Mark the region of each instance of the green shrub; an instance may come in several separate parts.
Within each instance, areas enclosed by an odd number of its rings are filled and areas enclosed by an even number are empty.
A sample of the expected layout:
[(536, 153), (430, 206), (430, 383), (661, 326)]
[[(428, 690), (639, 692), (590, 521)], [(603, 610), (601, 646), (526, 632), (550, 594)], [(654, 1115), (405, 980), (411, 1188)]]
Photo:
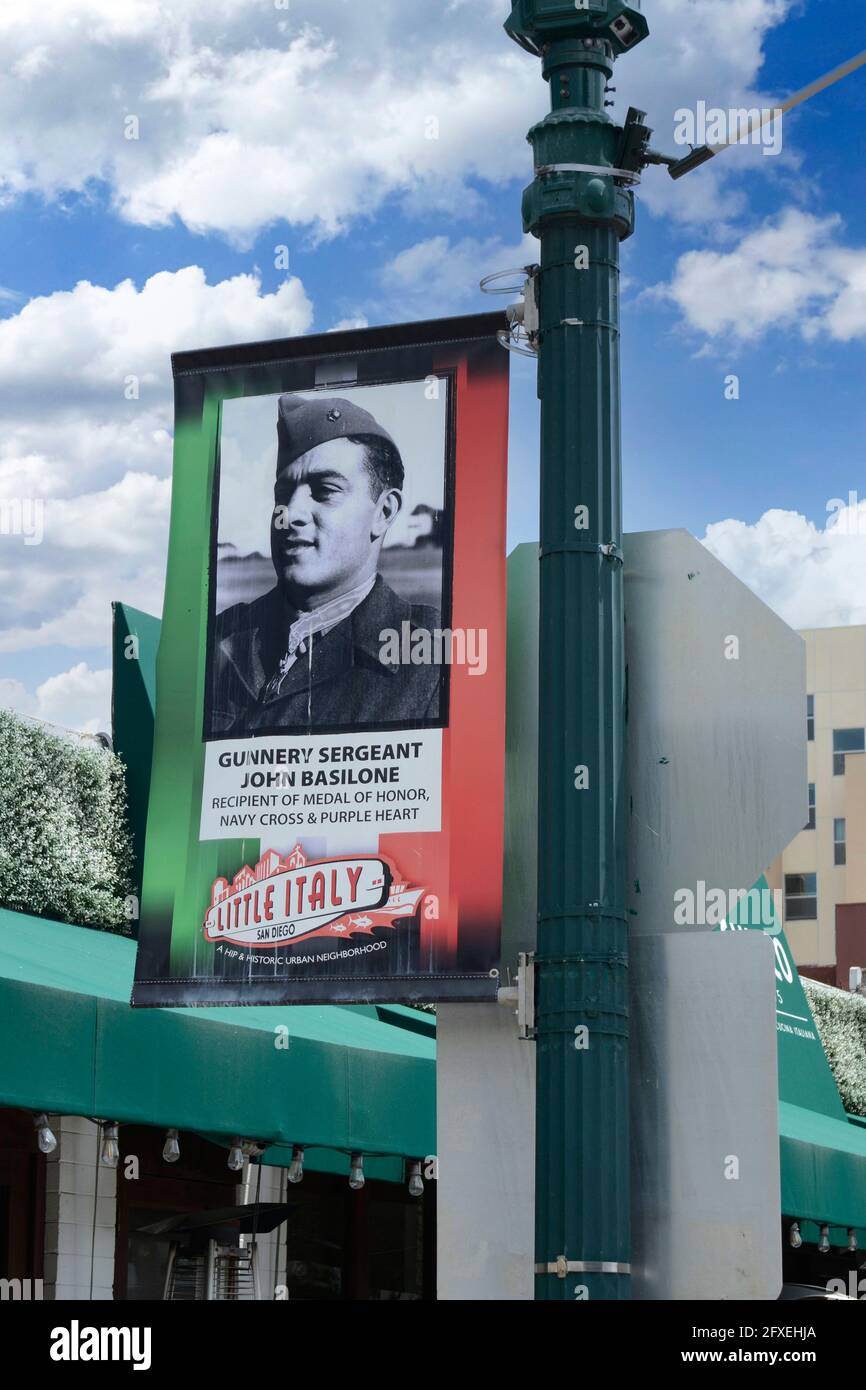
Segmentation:
[(0, 708), (0, 906), (57, 920), (129, 934), (132, 854), (126, 818), (126, 793), (123, 764), (114, 754), (96, 744), (65, 739)]
[(866, 997), (850, 993), (801, 977), (822, 1043), (836, 1081), (845, 1109), (850, 1113), (866, 1117)]

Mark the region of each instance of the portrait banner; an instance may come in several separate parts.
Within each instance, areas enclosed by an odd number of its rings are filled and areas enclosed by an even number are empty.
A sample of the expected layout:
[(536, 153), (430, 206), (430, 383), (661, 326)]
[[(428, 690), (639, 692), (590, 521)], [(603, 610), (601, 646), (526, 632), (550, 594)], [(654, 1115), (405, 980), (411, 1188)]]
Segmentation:
[(166, 595), (157, 666), (156, 720), (133, 1006), (489, 1000), (498, 988), (503, 846), (505, 689), (505, 521), (508, 415), (508, 357), (495, 338), (504, 316), (485, 315), (174, 354), (175, 426), (172, 508)]

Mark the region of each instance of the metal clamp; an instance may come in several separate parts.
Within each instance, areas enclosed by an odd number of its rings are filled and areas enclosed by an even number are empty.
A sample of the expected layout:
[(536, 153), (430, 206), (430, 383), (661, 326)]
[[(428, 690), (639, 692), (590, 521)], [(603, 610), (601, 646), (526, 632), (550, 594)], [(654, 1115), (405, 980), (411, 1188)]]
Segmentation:
[(518, 1026), (518, 1037), (523, 1040), (532, 1040), (535, 1036), (535, 997), (534, 952), (518, 954), (517, 985), (498, 989), (497, 994), (497, 1003), (507, 1007), (516, 1006)]
[(580, 904), (566, 903), (554, 911), (537, 913), (537, 921), (559, 920), (571, 917), (601, 918), (625, 923), (628, 919), (625, 911), (614, 907), (609, 908), (597, 903)]
[(607, 166), (596, 166), (578, 163), (559, 163), (539, 166), (535, 170), (536, 176), (559, 173), (584, 173), (593, 175), (606, 176), (624, 180), (632, 184), (639, 184), (642, 176), (638, 172)]
[(613, 542), (604, 543), (577, 541), (570, 541), (566, 544), (539, 547), (539, 559), (555, 554), (584, 553), (595, 555), (600, 555), (616, 564), (623, 564), (623, 554), (617, 545)]
[(632, 1269), (630, 1263), (599, 1261), (568, 1261), (565, 1256), (558, 1256), (555, 1262), (535, 1265), (535, 1273), (542, 1275), (554, 1275), (563, 1279), (569, 1274), (580, 1273), (631, 1275)]

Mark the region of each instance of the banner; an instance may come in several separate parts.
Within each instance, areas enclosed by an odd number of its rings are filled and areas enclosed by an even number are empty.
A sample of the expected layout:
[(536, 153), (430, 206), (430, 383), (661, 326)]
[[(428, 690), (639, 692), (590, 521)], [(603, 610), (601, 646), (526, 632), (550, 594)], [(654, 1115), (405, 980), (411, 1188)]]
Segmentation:
[(174, 355), (176, 427), (168, 578), (157, 670), (156, 718), (134, 1006), (487, 999), (498, 989), (504, 782), (505, 560), (508, 358), (495, 339), (503, 316), (485, 315)]

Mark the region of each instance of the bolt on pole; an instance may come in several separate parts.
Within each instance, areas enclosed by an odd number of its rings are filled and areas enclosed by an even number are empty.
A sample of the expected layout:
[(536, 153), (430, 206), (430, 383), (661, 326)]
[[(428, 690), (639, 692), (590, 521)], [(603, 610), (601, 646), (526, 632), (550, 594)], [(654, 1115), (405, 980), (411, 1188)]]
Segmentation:
[(625, 773), (625, 693), (621, 486), (619, 320), (619, 244), (634, 228), (633, 178), (618, 165), (625, 133), (607, 115), (605, 93), (616, 58), (647, 36), (647, 25), (635, 0), (517, 0), (505, 31), (540, 58), (551, 96), (551, 113), (529, 132), (537, 176), (523, 196), (523, 227), (540, 238), (538, 376), (541, 419), (538, 908), (536, 971), (536, 1299), (629, 1299), (630, 1295), (630, 1235)]

